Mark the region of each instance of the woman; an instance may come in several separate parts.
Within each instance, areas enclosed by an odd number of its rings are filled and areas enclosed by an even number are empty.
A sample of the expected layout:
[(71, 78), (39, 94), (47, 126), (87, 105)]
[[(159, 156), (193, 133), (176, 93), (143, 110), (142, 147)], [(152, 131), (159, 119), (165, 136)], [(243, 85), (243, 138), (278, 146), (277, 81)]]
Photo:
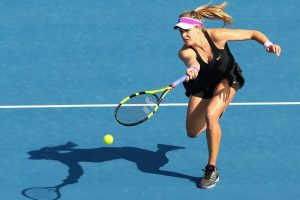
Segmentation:
[(187, 133), (189, 137), (194, 138), (204, 131), (206, 131), (206, 135), (208, 148), (208, 162), (204, 170), (204, 175), (200, 181), (199, 187), (204, 188), (209, 188), (214, 187), (219, 178), (219, 174), (216, 165), (221, 136), (221, 129), (219, 123), (219, 118), (233, 99), (238, 89), (242, 88), (244, 81), (240, 68), (236, 62), (229, 49), (227, 43), (229, 41), (254, 40), (263, 45), (268, 52), (275, 53), (279, 57), (281, 50), (280, 46), (272, 43), (268, 39), (263, 33), (253, 30), (227, 29), (223, 28), (211, 29), (203, 29), (203, 19), (219, 19), (224, 21), (224, 25), (232, 23), (232, 17), (223, 11), (227, 5), (226, 1), (225, 3), (214, 5), (205, 5), (198, 8), (193, 11), (184, 12), (179, 17), (179, 21), (173, 28), (179, 29), (181, 37), (184, 43), (183, 47), (179, 50), (179, 57), (184, 62), (187, 67), (186, 72), (188, 76), (187, 80), (184, 84), (186, 90), (186, 94), (189, 98), (189, 103), (187, 111), (186, 124)]

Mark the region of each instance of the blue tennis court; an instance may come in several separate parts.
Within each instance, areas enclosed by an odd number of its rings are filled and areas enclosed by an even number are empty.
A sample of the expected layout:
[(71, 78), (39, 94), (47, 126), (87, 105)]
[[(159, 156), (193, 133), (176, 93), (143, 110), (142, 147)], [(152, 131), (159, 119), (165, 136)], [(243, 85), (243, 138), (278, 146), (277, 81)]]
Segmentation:
[[(234, 24), (230, 28), (256, 29), (265, 33), (272, 41), (281, 45), (283, 54), (278, 58), (265, 52), (264, 48), (253, 41), (233, 42), (229, 45), (246, 78), (246, 85), (240, 90), (220, 121), (222, 128), (222, 140), (218, 163), (220, 182), (211, 190), (202, 190), (196, 186), (207, 160), (207, 148), (204, 134), (195, 139), (187, 138), (185, 128), (186, 104), (188, 100), (184, 94), (184, 88), (180, 86), (169, 93), (164, 102), (166, 106), (160, 107), (158, 113), (150, 120), (138, 126), (126, 127), (119, 125), (114, 118), (114, 105), (126, 96), (134, 92), (163, 87), (181, 76), (186, 68), (176, 55), (182, 43), (178, 32), (172, 29), (182, 11), (193, 9), (208, 2), (187, 0), (146, 1), (134, 0), (90, 0), (42, 1), (34, 0), (12, 1), (0, 0), (0, 46), (1, 56), (0, 97), (1, 171), (0, 195), (2, 199), (25, 200), (24, 191), (34, 187), (52, 187), (60, 192), (60, 200), (105, 199), (109, 200), (126, 199), (136, 200), (165, 199), (179, 200), (184, 199), (273, 199), (298, 199), (300, 194), (299, 178), (300, 150), (299, 144), (300, 78), (298, 39), (300, 29), (297, 25), (300, 18), (297, 14), (300, 1), (230, 1), (226, 11), (233, 16)], [(108, 132), (116, 138), (112, 145), (103, 144), (102, 138)], [(205, 21), (206, 27), (222, 26), (221, 22)]]

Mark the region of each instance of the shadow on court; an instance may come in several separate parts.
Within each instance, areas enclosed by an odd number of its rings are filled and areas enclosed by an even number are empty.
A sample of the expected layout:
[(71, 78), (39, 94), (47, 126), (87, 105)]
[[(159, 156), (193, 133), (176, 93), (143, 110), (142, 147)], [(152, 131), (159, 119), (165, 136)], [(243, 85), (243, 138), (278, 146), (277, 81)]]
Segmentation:
[[(30, 155), (29, 159), (38, 160), (49, 160), (58, 161), (65, 165), (69, 168), (67, 177), (58, 186), (54, 186), (51, 190), (59, 194), (59, 197), (56, 197), (57, 200), (60, 196), (59, 189), (64, 186), (73, 184), (79, 182), (80, 177), (84, 174), (84, 170), (79, 163), (82, 162), (102, 163), (100, 162), (110, 161), (118, 159), (123, 159), (132, 162), (134, 162), (139, 170), (145, 173), (168, 176), (173, 177), (185, 179), (196, 183), (198, 177), (195, 177), (171, 171), (161, 170), (160, 168), (167, 164), (169, 160), (165, 154), (170, 151), (174, 151), (180, 149), (184, 149), (184, 147), (161, 144), (157, 144), (157, 151), (152, 151), (144, 149), (133, 147), (104, 147), (89, 149), (84, 149), (74, 148), (78, 145), (71, 142), (65, 143), (67, 144), (51, 147), (44, 147), (38, 150), (34, 150), (27, 153)], [(29, 188), (22, 190), (22, 195), (29, 197), (24, 195), (24, 191), (28, 190)], [(43, 194), (44, 197), (47, 194)], [(37, 199), (40, 197), (34, 197)]]

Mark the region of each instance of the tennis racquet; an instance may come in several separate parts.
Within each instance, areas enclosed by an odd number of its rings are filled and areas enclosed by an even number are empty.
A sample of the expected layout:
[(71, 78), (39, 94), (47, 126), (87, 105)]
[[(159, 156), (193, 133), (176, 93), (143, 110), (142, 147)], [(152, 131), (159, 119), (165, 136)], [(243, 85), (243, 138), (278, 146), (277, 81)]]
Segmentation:
[(185, 75), (175, 81), (168, 86), (160, 89), (140, 92), (135, 93), (123, 99), (118, 105), (115, 110), (114, 114), (117, 121), (121, 124), (127, 126), (134, 126), (142, 123), (151, 118), (158, 109), (159, 106), (163, 99), (167, 94), (169, 92), (178, 85), (182, 83), (187, 79), (187, 75)]

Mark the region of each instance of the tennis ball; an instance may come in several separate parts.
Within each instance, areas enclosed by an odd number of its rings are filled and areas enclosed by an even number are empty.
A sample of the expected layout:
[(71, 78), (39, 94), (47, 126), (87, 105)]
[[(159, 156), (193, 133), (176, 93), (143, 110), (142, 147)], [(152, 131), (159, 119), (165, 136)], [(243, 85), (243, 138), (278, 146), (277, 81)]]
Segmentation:
[(112, 144), (114, 139), (112, 135), (110, 134), (106, 134), (103, 138), (104, 143), (108, 144)]

